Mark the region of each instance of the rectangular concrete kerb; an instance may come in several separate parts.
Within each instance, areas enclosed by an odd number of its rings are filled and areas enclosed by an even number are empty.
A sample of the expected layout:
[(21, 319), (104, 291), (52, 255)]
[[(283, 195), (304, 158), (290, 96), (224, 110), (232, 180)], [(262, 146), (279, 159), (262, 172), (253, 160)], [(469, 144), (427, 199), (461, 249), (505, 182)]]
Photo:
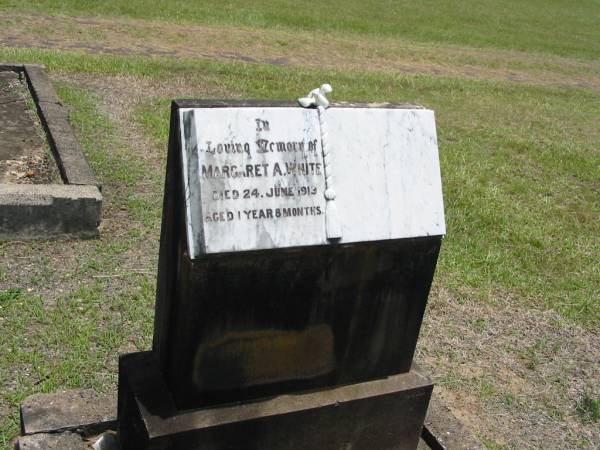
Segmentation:
[(41, 102), (37, 104), (39, 114), (47, 135), (49, 144), (53, 150), (63, 180), (66, 184), (89, 185), (99, 186), (84, 156), (81, 148), (73, 133), (63, 106), (57, 103)]
[(23, 66), (26, 74), (29, 87), (33, 97), (36, 103), (45, 102), (60, 104), (57, 94), (50, 82), (46, 74), (43, 66), (27, 64)]
[(92, 238), (98, 236), (98, 228), (101, 218), (102, 195), (96, 186), (60, 185), (20, 185), (0, 184), (0, 240), (6, 240), (17, 237), (21, 239), (34, 239), (42, 237), (47, 238), (60, 236), (82, 238)]
[(96, 185), (101, 189), (95, 178), (78, 142), (75, 137), (69, 122), (67, 112), (61, 103), (43, 68), (39, 66), (25, 64), (24, 69), (30, 90), (35, 101), (40, 119), (47, 135), (48, 141), (53, 151), (62, 177), (65, 184)]
[(0, 185), (0, 240), (19, 239), (43, 239), (63, 236), (67, 237), (88, 238), (97, 236), (100, 222), (102, 201), (101, 186), (96, 179), (71, 128), (66, 108), (62, 105), (42, 65), (11, 63), (0, 63), (0, 71), (13, 71), (26, 78), (32, 97), (36, 104), (37, 111), (62, 178), (64, 185)]

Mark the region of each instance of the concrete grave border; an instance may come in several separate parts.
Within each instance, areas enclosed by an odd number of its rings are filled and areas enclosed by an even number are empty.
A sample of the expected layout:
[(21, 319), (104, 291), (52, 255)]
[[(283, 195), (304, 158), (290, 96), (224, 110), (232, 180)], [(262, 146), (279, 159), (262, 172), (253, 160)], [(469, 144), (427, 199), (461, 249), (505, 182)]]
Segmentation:
[(0, 240), (23, 239), (44, 239), (58, 237), (93, 238), (98, 236), (102, 204), (101, 186), (97, 181), (72, 130), (66, 109), (61, 103), (46, 73), (44, 65), (11, 63), (0, 63), (0, 71), (11, 71), (25, 77), (52, 152), (64, 184), (43, 184), (37, 185), (15, 184), (0, 184)]

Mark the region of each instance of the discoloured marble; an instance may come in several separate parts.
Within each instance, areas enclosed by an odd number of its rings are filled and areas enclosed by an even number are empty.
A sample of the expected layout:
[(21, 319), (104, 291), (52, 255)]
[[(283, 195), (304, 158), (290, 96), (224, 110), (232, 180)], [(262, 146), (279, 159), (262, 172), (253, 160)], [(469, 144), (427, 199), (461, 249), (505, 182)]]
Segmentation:
[[(318, 110), (292, 107), (249, 107), (245, 108), (180, 109), (181, 134), (189, 251), (192, 258), (204, 254), (328, 244), (325, 223), (325, 181)], [(342, 234), (340, 244), (439, 235), (445, 234), (442, 192), (434, 115), (432, 111), (423, 109), (365, 108), (332, 108), (327, 109), (328, 143), (331, 157), (332, 181), (336, 191), (336, 203)]]
[(325, 176), (323, 171), (322, 130), (317, 111), (279, 102), (233, 102), (184, 100), (173, 103), (164, 203), (153, 350), (177, 406), (184, 409), (359, 382), (405, 372), (410, 368), (444, 229), (440, 178), (433, 112), (420, 109), (352, 107), (333, 107), (327, 110), (336, 201), (342, 232), (341, 244), (329, 242), (326, 231)]

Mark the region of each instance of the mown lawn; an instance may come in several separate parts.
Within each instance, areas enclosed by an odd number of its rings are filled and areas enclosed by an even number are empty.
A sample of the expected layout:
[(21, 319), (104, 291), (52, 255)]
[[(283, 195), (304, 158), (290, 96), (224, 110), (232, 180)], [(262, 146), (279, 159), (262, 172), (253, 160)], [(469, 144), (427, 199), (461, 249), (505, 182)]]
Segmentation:
[(165, 0), (112, 0), (106, 1), (84, 0), (0, 0), (0, 6), (10, 10), (58, 14), (118, 16), (174, 22), (240, 26), (260, 28), (286, 28), (320, 32), (331, 31), (356, 35), (386, 36), (423, 42), (537, 52), (592, 59), (600, 56), (600, 4), (595, 0), (566, 1), (554, 0), (466, 0), (456, 1), (446, 0), (400, 1), (380, 0), (349, 0), (342, 2), (331, 0), (313, 2), (308, 0), (288, 1), (257, 0), (251, 2), (240, 0), (217, 1)]
[[(95, 172), (104, 186), (105, 201), (103, 230), (99, 240), (74, 242), (0, 243), (0, 445), (5, 449), (18, 433), (18, 404), (31, 393), (90, 386), (104, 392), (115, 389), (117, 353), (148, 348), (151, 343), (156, 266), (169, 109), (172, 97), (295, 99), (326, 80), (334, 86), (333, 100), (420, 103), (436, 111), (448, 231), (436, 275), (436, 287), (450, 297), (443, 320), (435, 298), (426, 319), (449, 333), (439, 349), (424, 341), (431, 368), (441, 379), (440, 386), (460, 400), (474, 392), (482, 426), (476, 429), (489, 448), (527, 447), (526, 425), (514, 436), (495, 422), (498, 415), (529, 416), (555, 430), (552, 443), (594, 448), (598, 418), (598, 350), (589, 343), (597, 342), (600, 319), (600, 162), (598, 118), (600, 114), (600, 90), (544, 86), (437, 76), (412, 76), (382, 71), (340, 70), (214, 62), (203, 60), (81, 54), (65, 50), (40, 50), (0, 47), (0, 60), (46, 63)], [(579, 2), (566, 11), (558, 2), (474, 2), (462, 1), (458, 10), (443, 1), (435, 8), (428, 3), (351, 2), (333, 16), (334, 2), (323, 2), (311, 8), (301, 2), (294, 10), (314, 17), (296, 21), (290, 9), (277, 2), (194, 4), (190, 1), (154, 2), (157, 8), (140, 8), (139, 0), (100, 2), (68, 1), (35, 2), (35, 9), (53, 13), (113, 15), (216, 24), (332, 30), (365, 38), (380, 34), (423, 41), (551, 53), (578, 58), (596, 58), (600, 49), (595, 28), (597, 2)], [(487, 335), (494, 317), (467, 317), (471, 305), (505, 312), (507, 298), (514, 322), (506, 334), (534, 336), (532, 342), (516, 340), (510, 349), (496, 347), (495, 336)], [(461, 368), (476, 372), (491, 360), (509, 355), (515, 366), (509, 374), (492, 371), (466, 376)], [(543, 398), (504, 388), (515, 372), (540, 392), (559, 392)], [(455, 350), (463, 318), (475, 338), (464, 346), (478, 349), (469, 359)], [(33, 2), (0, 1), (0, 7), (22, 11), (34, 10)], [(544, 370), (553, 360), (558, 368), (551, 381)], [(530, 329), (552, 324), (554, 332)], [(564, 336), (569, 329), (579, 330), (575, 338)], [(562, 353), (575, 355), (565, 362)], [(448, 353), (454, 361), (441, 361)]]

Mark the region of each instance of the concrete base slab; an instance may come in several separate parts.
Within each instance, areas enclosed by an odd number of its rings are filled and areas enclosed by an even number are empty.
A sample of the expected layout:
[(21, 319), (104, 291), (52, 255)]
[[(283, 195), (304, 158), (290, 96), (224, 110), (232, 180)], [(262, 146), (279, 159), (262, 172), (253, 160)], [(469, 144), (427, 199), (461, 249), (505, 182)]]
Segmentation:
[(45, 433), (21, 437), (17, 442), (16, 447), (17, 450), (89, 450), (88, 446), (81, 436), (75, 433), (67, 432), (62, 433), (52, 434)]
[(100, 395), (91, 389), (83, 389), (50, 394), (37, 394), (29, 397), (21, 404), (21, 419), (22, 435), (29, 435), (39, 433), (55, 433), (62, 430), (76, 431), (86, 436), (101, 433), (107, 429), (116, 427), (116, 408), (117, 404), (115, 395)]
[[(26, 399), (22, 406), (22, 433), (36, 433), (19, 438), (16, 448), (35, 450), (70, 449), (90, 448), (90, 442), (96, 442), (97, 438), (88, 438), (87, 448), (80, 445), (85, 445), (83, 438), (105, 432), (113, 436), (116, 429), (116, 417), (115, 394), (100, 395), (91, 390), (77, 390), (51, 394), (39, 394)], [(416, 450), (445, 450), (472, 449), (483, 450), (484, 446), (454, 417), (447, 406), (433, 394), (431, 398), (422, 435)], [(101, 450), (116, 450), (120, 448), (113, 438), (110, 446), (100, 446)], [(372, 450), (377, 450), (373, 445)]]
[(339, 450), (351, 448), (355, 450), (413, 450), (417, 448), (426, 411), (433, 386), (428, 378), (415, 371), (376, 380), (324, 389), (299, 392), (235, 404), (223, 405), (186, 410), (177, 409), (151, 351), (121, 356), (119, 375), (119, 435), (123, 449), (150, 450), (168, 449), (203, 450), (236, 449), (253, 450)]

